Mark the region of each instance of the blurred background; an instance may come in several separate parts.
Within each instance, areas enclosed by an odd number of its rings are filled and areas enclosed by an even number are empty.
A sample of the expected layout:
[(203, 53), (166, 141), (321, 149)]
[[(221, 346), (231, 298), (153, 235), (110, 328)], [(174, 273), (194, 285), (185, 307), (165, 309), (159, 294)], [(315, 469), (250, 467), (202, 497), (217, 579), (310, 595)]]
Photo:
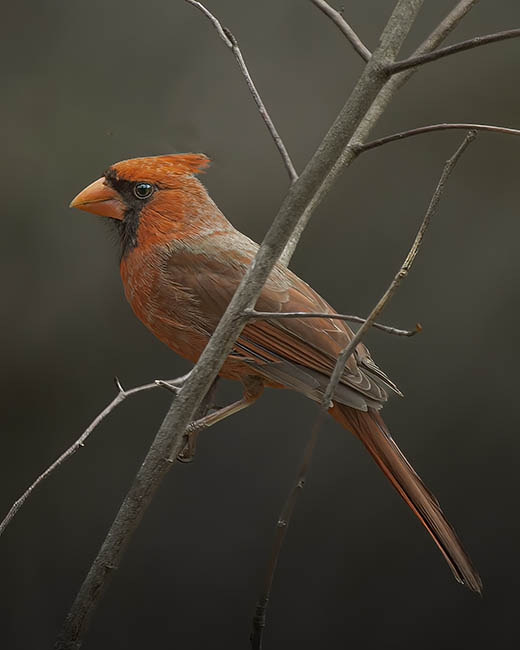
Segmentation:
[[(2, 10), (3, 156), (2, 283), (2, 445), (0, 507), (2, 516), (29, 483), (73, 441), (115, 394), (114, 375), (127, 387), (185, 373), (190, 365), (163, 346), (133, 316), (120, 287), (117, 247), (103, 219), (67, 208), (71, 198), (115, 161), (136, 156), (185, 151), (206, 152), (214, 163), (202, 180), (232, 223), (257, 241), (262, 239), (288, 187), (286, 172), (232, 57), (202, 14), (182, 1), (29, 2), (7, 4)], [(397, 382), (406, 397), (389, 402), (383, 415), (402, 448), (439, 499), (481, 573), (485, 587), (483, 600), (456, 584), (438, 550), (356, 440), (330, 419), (324, 424), (307, 485), (299, 500), (280, 560), (265, 635), (265, 648), (344, 647), (403, 649), (514, 647), (519, 582), (518, 457), (518, 262), (518, 139), (482, 133), (457, 166), (413, 270), (381, 320), (405, 328), (421, 321), (425, 332), (410, 340), (373, 332), (367, 341), (378, 364)], [(161, 647), (173, 641), (186, 650), (204, 647), (248, 648), (249, 628), (279, 512), (294, 479), (318, 407), (295, 393), (268, 390), (256, 406), (202, 435), (195, 463), (174, 466), (150, 507), (93, 622), (85, 649)], [(36, 491), (0, 539), (1, 625), (5, 649), (49, 648), (171, 401), (161, 390), (131, 397), (95, 431), (86, 446)], [(366, 315), (400, 265), (421, 220), (444, 163), (465, 136), (461, 131), (418, 136), (365, 154), (342, 177), (313, 217), (290, 266), (342, 312)], [(335, 26), (307, 0), (207, 0), (207, 4), (236, 35), (256, 83), (300, 171), (341, 108), (363, 65)], [(398, 96), (373, 132), (374, 137), (429, 123), (463, 120), (519, 127), (519, 41), (511, 39), (424, 66)], [(469, 14), (446, 43), (520, 25), (520, 4), (511, 2), (482, 3)], [(366, 0), (345, 2), (345, 16), (372, 49), (395, 3)], [(456, 1), (427, 2), (402, 51), (410, 54)], [(219, 404), (236, 398), (240, 387), (221, 381)]]

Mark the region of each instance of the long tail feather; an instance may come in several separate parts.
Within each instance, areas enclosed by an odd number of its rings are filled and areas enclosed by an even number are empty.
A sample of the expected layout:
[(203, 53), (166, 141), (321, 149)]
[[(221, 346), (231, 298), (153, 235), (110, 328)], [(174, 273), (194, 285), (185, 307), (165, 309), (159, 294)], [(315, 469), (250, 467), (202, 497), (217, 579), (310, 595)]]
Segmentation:
[(436, 498), (424, 484), (395, 443), (378, 412), (371, 409), (366, 413), (335, 402), (329, 413), (346, 428), (352, 431), (361, 441), (397, 491), (427, 529), (442, 553), (457, 580), (479, 594), (482, 592), (482, 581), (454, 530), (445, 517)]

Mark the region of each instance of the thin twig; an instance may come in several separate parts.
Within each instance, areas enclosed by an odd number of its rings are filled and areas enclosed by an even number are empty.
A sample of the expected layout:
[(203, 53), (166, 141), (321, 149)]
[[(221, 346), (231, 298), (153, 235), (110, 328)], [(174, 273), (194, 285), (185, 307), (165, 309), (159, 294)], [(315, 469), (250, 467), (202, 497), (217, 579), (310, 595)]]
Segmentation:
[[(246, 312), (247, 317), (252, 320), (261, 319), (300, 318), (328, 318), (364, 324), (367, 320), (358, 316), (324, 312), (261, 312), (253, 309)], [(411, 337), (423, 330), (421, 326), (418, 322), (414, 330), (404, 330), (374, 322), (371, 326), (386, 333), (399, 336)]]
[(366, 61), (367, 63), (371, 56), (370, 50), (366, 47), (353, 29), (346, 21), (341, 13), (332, 7), (324, 0), (310, 0), (313, 4), (332, 20), (349, 41), (357, 53)]
[(434, 50), (456, 27), (459, 23), (466, 15), (480, 0), (460, 0), (451, 11), (450, 10), (446, 16), (432, 32), (428, 38), (418, 47), (412, 56), (417, 56)]
[(298, 497), (304, 487), (307, 475), (317, 441), (323, 413), (320, 413), (315, 421), (311, 435), (305, 449), (303, 459), (294, 485), (281, 512), (277, 522), (275, 537), (265, 575), (262, 593), (257, 602), (251, 630), (250, 639), (252, 650), (261, 650), (263, 633), (266, 623), (266, 614), (275, 573), (280, 553)]
[(196, 0), (184, 0), (191, 5), (199, 9), (211, 22), (217, 31), (220, 37), (226, 45), (232, 52), (238, 64), (259, 111), (269, 131), (282, 158), (292, 183), (295, 182), (298, 176), (289, 154), (273, 122), (252, 79), (238, 44), (237, 40), (230, 30), (223, 26), (217, 18), (200, 2)]
[(402, 71), (422, 65), (459, 52), (464, 51), (492, 43), (518, 37), (520, 36), (520, 28), (508, 30), (500, 32), (477, 37), (424, 54), (417, 56), (413, 56), (409, 58), (389, 64), (387, 67), (388, 72), (393, 75)]
[(402, 140), (420, 134), (438, 131), (457, 129), (492, 132), (520, 136), (520, 130), (507, 127), (480, 124), (466, 123), (440, 123), (411, 129), (380, 138), (363, 144), (357, 144), (353, 146), (359, 154), (391, 142)]
[[(158, 384), (155, 382), (143, 385), (126, 390), (122, 386), (117, 376), (114, 381), (119, 392), (116, 396), (94, 419), (91, 423), (74, 443), (64, 452), (43, 472), (34, 481), (14, 503), (0, 525), (0, 535), (1, 535), (35, 488), (39, 486), (44, 480), (77, 451), (84, 446), (87, 439), (102, 421), (120, 404), (129, 396), (142, 392), (152, 390), (157, 388)], [(171, 390), (179, 390), (179, 387), (188, 375), (167, 381)]]
[(375, 306), (367, 319), (338, 357), (335, 367), (322, 400), (322, 406), (328, 410), (333, 395), (343, 373), (347, 361), (364, 335), (384, 308), (403, 280), (408, 274), (422, 243), (425, 233), (436, 210), (448, 179), (461, 156), (467, 147), (476, 137), (476, 131), (469, 131), (461, 145), (457, 149), (453, 156), (447, 160), (420, 227), (412, 245), (403, 263), (387, 289)]

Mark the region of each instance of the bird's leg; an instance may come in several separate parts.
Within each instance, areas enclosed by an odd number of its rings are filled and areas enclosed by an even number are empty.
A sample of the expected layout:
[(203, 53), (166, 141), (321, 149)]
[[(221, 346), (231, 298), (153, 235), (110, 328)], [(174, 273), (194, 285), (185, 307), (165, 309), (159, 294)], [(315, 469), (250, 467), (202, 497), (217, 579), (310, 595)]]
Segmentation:
[(190, 462), (194, 456), (198, 434), (204, 429), (208, 428), (230, 416), (246, 408), (252, 404), (260, 397), (264, 386), (263, 381), (260, 377), (254, 376), (246, 376), (243, 380), (244, 388), (244, 392), (241, 399), (231, 404), (221, 408), (189, 424), (186, 430), (188, 439), (184, 448), (177, 458), (182, 462)]

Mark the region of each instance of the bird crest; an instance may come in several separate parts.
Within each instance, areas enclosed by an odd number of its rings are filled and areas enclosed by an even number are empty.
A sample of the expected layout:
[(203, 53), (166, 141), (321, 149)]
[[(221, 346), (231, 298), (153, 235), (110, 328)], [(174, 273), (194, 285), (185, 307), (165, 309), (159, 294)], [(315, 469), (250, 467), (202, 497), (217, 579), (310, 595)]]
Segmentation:
[(135, 181), (140, 180), (157, 184), (168, 185), (168, 179), (174, 180), (180, 175), (202, 173), (210, 162), (209, 158), (203, 154), (186, 153), (184, 154), (170, 154), (151, 157), (144, 157), (120, 161), (109, 168), (109, 173), (129, 181)]

